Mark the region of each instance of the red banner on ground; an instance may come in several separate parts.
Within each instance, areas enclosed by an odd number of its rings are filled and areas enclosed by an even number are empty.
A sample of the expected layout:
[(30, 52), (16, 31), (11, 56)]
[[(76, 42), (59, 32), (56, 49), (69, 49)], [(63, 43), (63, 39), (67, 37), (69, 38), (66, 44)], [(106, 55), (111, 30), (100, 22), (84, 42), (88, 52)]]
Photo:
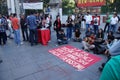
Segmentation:
[(105, 5), (105, 0), (76, 0), (77, 6), (80, 7), (84, 7), (97, 6), (101, 6)]
[(101, 58), (97, 56), (84, 51), (74, 47), (67, 45), (69, 46), (64, 46), (50, 50), (48, 51), (51, 53), (61, 59), (65, 62), (71, 65), (79, 70), (81, 70), (90, 66), (91, 65), (92, 65), (97, 62), (101, 60)]

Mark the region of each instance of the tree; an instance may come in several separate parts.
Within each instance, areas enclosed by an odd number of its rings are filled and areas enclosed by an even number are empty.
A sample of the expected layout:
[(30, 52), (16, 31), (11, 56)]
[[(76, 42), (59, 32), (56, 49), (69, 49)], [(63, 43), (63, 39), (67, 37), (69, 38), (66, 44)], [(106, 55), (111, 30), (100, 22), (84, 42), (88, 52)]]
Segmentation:
[(75, 6), (75, 1), (73, 0), (62, 0), (62, 4), (63, 14), (72, 14), (74, 12)]
[(46, 7), (48, 7), (50, 0), (42, 0), (44, 4), (43, 6)]
[(106, 0), (106, 5), (101, 7), (102, 14), (103, 13), (111, 12), (109, 13), (114, 12), (120, 13), (120, 1), (118, 0)]

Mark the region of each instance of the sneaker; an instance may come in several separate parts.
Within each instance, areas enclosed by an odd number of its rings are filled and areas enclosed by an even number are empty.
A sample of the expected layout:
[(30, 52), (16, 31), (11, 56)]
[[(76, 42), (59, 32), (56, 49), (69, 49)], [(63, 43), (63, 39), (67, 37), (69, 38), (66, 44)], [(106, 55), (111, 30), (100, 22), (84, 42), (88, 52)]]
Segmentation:
[(100, 67), (97, 69), (101, 72), (103, 69), (104, 68)]
[(0, 60), (0, 64), (1, 63), (4, 61)]
[(21, 42), (20, 45), (23, 45), (23, 42)]

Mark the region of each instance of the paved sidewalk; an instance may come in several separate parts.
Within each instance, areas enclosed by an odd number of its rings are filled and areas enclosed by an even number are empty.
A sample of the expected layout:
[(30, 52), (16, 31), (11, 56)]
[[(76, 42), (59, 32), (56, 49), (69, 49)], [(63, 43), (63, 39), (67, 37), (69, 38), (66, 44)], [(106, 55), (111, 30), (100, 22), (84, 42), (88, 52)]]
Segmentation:
[[(56, 41), (55, 32), (52, 32), (52, 38), (51, 42), (49, 42), (48, 46), (44, 46), (40, 44), (39, 44), (36, 46), (31, 47), (29, 43), (28, 42), (24, 42), (24, 44), (19, 47), (16, 47), (16, 46), (13, 41), (14, 40), (8, 40), (7, 45), (3, 46), (0, 46), (0, 56), (3, 60), (3, 63), (0, 64), (0, 80), (99, 80), (100, 74), (101, 74), (98, 70), (98, 68), (101, 64), (103, 62), (107, 59), (106, 58), (104, 55), (97, 55), (103, 58), (102, 59), (102, 60), (87, 68), (81, 71), (79, 71), (61, 60), (55, 56), (49, 53), (48, 50), (59, 46), (56, 46)], [(82, 49), (81, 43), (74, 42), (70, 41), (69, 44), (80, 49)]]

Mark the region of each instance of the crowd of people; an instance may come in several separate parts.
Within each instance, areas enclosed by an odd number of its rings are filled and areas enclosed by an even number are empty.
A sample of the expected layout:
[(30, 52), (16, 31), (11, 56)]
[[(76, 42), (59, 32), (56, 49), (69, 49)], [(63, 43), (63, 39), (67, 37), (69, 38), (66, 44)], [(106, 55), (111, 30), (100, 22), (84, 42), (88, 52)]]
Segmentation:
[[(0, 14), (0, 45), (5, 45), (7, 41), (7, 38), (14, 39), (16, 45), (19, 46), (22, 44), (22, 40), (21, 39), (23, 39), (23, 41), (29, 41), (31, 46), (39, 44), (38, 43), (38, 34), (37, 29), (42, 28), (46, 28), (50, 30), (51, 32), (51, 28), (53, 24), (53, 27), (56, 32), (57, 43), (60, 45), (63, 44), (68, 44), (68, 42), (72, 40), (75, 42), (81, 42), (85, 51), (93, 51), (93, 53), (98, 54), (103, 54), (109, 57), (112, 55), (114, 55), (110, 52), (115, 50), (113, 47), (114, 45), (119, 44), (119, 38), (116, 38), (114, 34), (119, 33), (120, 33), (120, 27), (116, 24), (118, 24), (120, 19), (117, 14), (118, 13), (114, 13), (112, 16), (107, 13), (106, 16), (106, 23), (104, 29), (103, 29), (99, 27), (100, 23), (100, 19), (96, 13), (93, 18), (89, 12), (88, 11), (86, 15), (80, 14), (73, 16), (72, 15), (68, 16), (68, 17), (64, 26), (66, 27), (66, 32), (64, 28), (63, 30), (63, 25), (61, 22), (60, 16), (58, 15), (56, 16), (56, 20), (55, 20), (52, 25), (52, 18), (50, 15), (46, 15), (41, 13), (36, 13), (30, 12), (32, 13), (26, 16), (23, 13), (20, 17), (20, 19), (18, 19), (16, 14), (12, 14), (8, 16), (4, 16)], [(84, 37), (82, 39), (81, 34), (84, 34), (84, 33), (80, 31), (84, 30), (85, 34)], [(20, 28), (22, 33), (22, 38), (21, 38), (20, 34)], [(120, 53), (116, 53), (115, 55), (119, 55)], [(107, 38), (105, 38), (105, 36), (107, 33)], [(10, 32), (6, 33), (6, 31), (7, 30)], [(74, 35), (73, 37), (73, 33), (74, 31)]]
[[(38, 43), (38, 36), (37, 29), (42, 28), (46, 28), (50, 30), (51, 24), (51, 16), (49, 15), (43, 15), (41, 12), (40, 14), (36, 12), (34, 13), (35, 12), (31, 12), (29, 15), (25, 16), (24, 14), (20, 15), (20, 19), (16, 17), (18, 16), (15, 14), (11, 14), (7, 16), (1, 15), (0, 13), (0, 45), (5, 45), (7, 40), (7, 38), (13, 39), (14, 37), (14, 40), (18, 47), (19, 46), (20, 46), (21, 43), (22, 45), (22, 41), (29, 41), (31, 44), (32, 47), (33, 45)], [(20, 35), (21, 34), (22, 31), (22, 39)]]

